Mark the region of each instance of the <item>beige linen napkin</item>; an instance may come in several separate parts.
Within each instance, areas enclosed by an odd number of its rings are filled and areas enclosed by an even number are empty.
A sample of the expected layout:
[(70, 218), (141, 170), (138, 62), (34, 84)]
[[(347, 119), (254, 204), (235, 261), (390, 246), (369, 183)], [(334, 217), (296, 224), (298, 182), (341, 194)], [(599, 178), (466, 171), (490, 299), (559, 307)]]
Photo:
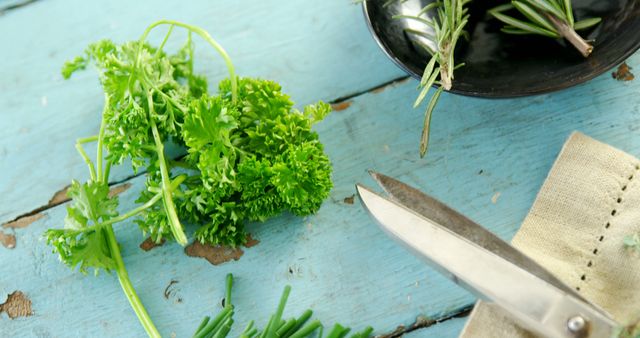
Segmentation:
[[(640, 161), (628, 154), (579, 133), (573, 133), (565, 144), (540, 191), (532, 208), (512, 241), (513, 245), (545, 267), (566, 284), (574, 288), (587, 299), (608, 311), (620, 323), (629, 323), (637, 320), (640, 313), (640, 257), (623, 246), (623, 237), (640, 230)], [(516, 326), (502, 310), (479, 300), (460, 336), (464, 338), (489, 337), (534, 337), (536, 336)]]

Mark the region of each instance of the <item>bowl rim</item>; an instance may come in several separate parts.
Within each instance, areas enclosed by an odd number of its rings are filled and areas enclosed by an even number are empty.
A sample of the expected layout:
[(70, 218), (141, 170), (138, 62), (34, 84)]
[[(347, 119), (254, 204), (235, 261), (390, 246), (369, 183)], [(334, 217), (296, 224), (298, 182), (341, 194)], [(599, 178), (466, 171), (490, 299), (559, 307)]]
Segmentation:
[[(558, 91), (579, 85), (587, 82), (611, 70), (625, 61), (640, 49), (640, 40), (639, 38), (632, 48), (620, 54), (617, 58), (613, 58), (609, 61), (600, 69), (582, 76), (577, 76), (568, 81), (566, 81), (543, 88), (529, 91), (525, 90), (517, 93), (502, 93), (494, 92), (490, 93), (477, 91), (465, 90), (456, 89), (454, 80), (453, 87), (446, 92), (472, 97), (504, 99), (540, 95)], [(368, 29), (378, 46), (388, 58), (392, 60), (394, 64), (404, 71), (411, 77), (419, 81), (421, 78), (421, 74), (416, 73), (412, 70), (396, 56), (392, 49), (383, 41), (374, 28), (371, 20), (371, 16), (367, 4), (370, 0), (362, 0), (362, 9)], [(436, 88), (435, 84), (431, 87)]]

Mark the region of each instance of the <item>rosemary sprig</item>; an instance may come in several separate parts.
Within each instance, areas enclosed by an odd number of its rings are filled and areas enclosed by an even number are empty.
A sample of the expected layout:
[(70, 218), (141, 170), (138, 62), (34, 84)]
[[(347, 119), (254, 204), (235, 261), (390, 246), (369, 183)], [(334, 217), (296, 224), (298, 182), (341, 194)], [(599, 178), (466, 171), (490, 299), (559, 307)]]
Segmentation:
[[(588, 57), (593, 51), (593, 46), (587, 41), (577, 34), (576, 31), (592, 27), (600, 22), (602, 18), (590, 18), (575, 22), (572, 7), (571, 0), (513, 0), (511, 3), (498, 6), (488, 11), (492, 16), (506, 24), (502, 29), (503, 32), (511, 34), (533, 34), (545, 36), (558, 39), (563, 38), (573, 45), (584, 57)], [(514, 10), (520, 13), (520, 19), (506, 14), (505, 12)]]
[[(415, 41), (432, 55), (424, 70), (419, 86), (421, 90), (414, 104), (414, 108), (418, 107), (429, 93), (431, 88), (434, 84), (438, 86), (436, 92), (432, 94), (426, 109), (423, 129), (420, 144), (420, 156), (424, 157), (428, 147), (431, 116), (442, 91), (451, 89), (454, 76), (454, 70), (463, 65), (454, 63), (454, 53), (456, 45), (460, 37), (465, 34), (464, 28), (468, 21), (469, 16), (467, 5), (472, 0), (439, 0), (425, 6), (415, 15), (398, 15), (394, 17), (413, 20), (424, 25), (424, 30), (410, 29), (406, 32), (421, 37)], [(420, 42), (426, 38), (430, 43)]]

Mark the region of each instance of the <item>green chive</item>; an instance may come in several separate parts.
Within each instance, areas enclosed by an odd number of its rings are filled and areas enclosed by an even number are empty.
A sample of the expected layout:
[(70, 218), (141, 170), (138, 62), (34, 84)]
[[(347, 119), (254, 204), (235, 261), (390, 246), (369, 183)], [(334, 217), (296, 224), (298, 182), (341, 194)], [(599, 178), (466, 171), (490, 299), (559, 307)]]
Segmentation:
[(284, 337), (287, 332), (296, 325), (296, 318), (292, 318), (287, 321), (283, 322), (281, 326), (277, 329), (276, 334), (277, 337)]
[(284, 334), (283, 338), (286, 338), (290, 336), (299, 329), (309, 320), (313, 313), (310, 309), (307, 309), (301, 316), (296, 319), (296, 324), (288, 331)]
[(230, 272), (226, 277), (226, 282), (225, 301), (225, 307), (233, 307), (232, 302), (231, 294), (233, 283), (233, 276)]
[(303, 327), (299, 330), (290, 336), (290, 338), (303, 338), (308, 336), (314, 331), (320, 327), (322, 326), (320, 322), (321, 321), (316, 320)]
[(228, 314), (232, 312), (231, 308), (224, 308), (214, 319), (209, 321), (206, 326), (199, 331), (194, 337), (195, 338), (203, 338), (208, 334), (213, 331), (216, 326), (221, 323), (226, 318)]

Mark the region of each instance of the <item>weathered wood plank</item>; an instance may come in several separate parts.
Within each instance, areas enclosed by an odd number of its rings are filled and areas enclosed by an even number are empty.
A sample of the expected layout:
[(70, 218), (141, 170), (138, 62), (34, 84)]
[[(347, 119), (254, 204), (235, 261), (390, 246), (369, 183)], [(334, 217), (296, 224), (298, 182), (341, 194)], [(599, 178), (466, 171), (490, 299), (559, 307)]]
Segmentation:
[[(253, 225), (251, 229), (260, 244), (247, 250), (241, 260), (214, 267), (202, 259), (186, 257), (178, 245), (169, 244), (146, 253), (136, 246), (144, 239), (131, 221), (117, 227), (117, 232), (123, 246), (123, 254), (133, 282), (162, 333), (168, 336), (174, 331), (178, 337), (188, 336), (201, 317), (218, 310), (223, 291), (225, 274), (232, 271), (237, 279), (234, 296), (239, 323), (254, 318), (264, 324), (275, 307), (284, 284), (292, 284), (293, 290), (287, 313), (293, 315), (311, 306), (316, 314), (330, 325), (337, 321), (360, 328), (369, 322), (382, 330), (392, 330), (398, 323), (411, 324), (417, 312), (436, 317), (452, 308), (472, 301), (466, 293), (427, 269), (390, 241), (371, 224), (360, 207), (342, 203), (343, 195), (334, 195), (318, 215), (304, 219), (287, 216), (280, 217), (266, 224)], [(85, 336), (90, 335), (128, 337), (141, 336), (143, 332), (113, 276), (105, 275), (84, 277), (60, 265), (39, 237), (45, 228), (59, 225), (64, 217), (64, 205), (46, 211), (44, 218), (17, 232), (18, 243), (15, 250), (1, 250), (2, 275), (12, 277), (0, 280), (0, 295), (22, 290), (33, 302), (33, 317), (9, 320), (2, 315), (2, 336)], [(132, 180), (133, 187), (122, 195), (122, 205), (131, 206), (138, 190), (143, 187), (143, 178)], [(177, 281), (168, 300), (164, 296), (164, 291), (172, 279)], [(375, 259), (363, 259), (363, 255), (376, 255)]]
[[(3, 177), (0, 181), (0, 196), (8, 196), (0, 206), (0, 224), (47, 203), (54, 193), (68, 184), (72, 177), (86, 177), (86, 168), (73, 147), (74, 139), (97, 133), (102, 101), (96, 74), (92, 70), (76, 75), (71, 81), (63, 82), (59, 69), (64, 61), (80, 54), (89, 43), (105, 38), (121, 41), (137, 39), (148, 24), (162, 18), (172, 18), (204, 27), (226, 48), (233, 59), (239, 75), (264, 77), (278, 81), (297, 103), (306, 104), (320, 99), (328, 101), (371, 88), (403, 74), (383, 56), (368, 32), (359, 6), (344, 0), (284, 1), (190, 1), (187, 6), (183, 1), (117, 1), (98, 3), (75, 0), (71, 1), (42, 1), (11, 11), (0, 17), (0, 58), (3, 64), (0, 70), (0, 167)], [(214, 84), (226, 74), (225, 66), (203, 42), (197, 45), (198, 65)], [(185, 34), (175, 34), (178, 38), (169, 42), (168, 49), (176, 48), (184, 42)], [(129, 168), (114, 172), (113, 178), (118, 181), (130, 174)], [(150, 38), (157, 42), (165, 33), (159, 31)]]
[(0, 16), (8, 11), (12, 10), (28, 5), (32, 3), (37, 0), (0, 0)]
[(466, 317), (462, 318), (456, 318), (439, 323), (424, 329), (419, 329), (408, 333), (403, 336), (403, 338), (423, 338), (427, 337), (440, 338), (457, 338), (459, 335), (467, 319)]
[[(355, 182), (372, 183), (364, 170), (371, 168), (398, 177), (431, 193), (507, 239), (517, 230), (564, 141), (570, 132), (577, 129), (631, 153), (640, 154), (640, 112), (639, 82), (619, 83), (605, 75), (587, 84), (557, 93), (522, 99), (490, 100), (444, 95), (432, 122), (432, 147), (426, 160), (417, 157), (417, 141), (421, 127), (421, 112), (410, 108), (416, 92), (414, 81), (407, 81), (355, 98), (346, 109), (334, 113), (317, 127), (334, 165), (335, 190), (317, 215), (303, 219), (285, 216), (251, 227), (260, 244), (247, 250), (239, 261), (213, 267), (203, 260), (186, 257), (177, 245), (172, 244), (144, 253), (136, 246), (143, 238), (131, 223), (119, 224), (117, 231), (134, 285), (163, 333), (184, 336), (190, 332), (200, 317), (211, 312), (222, 296), (224, 274), (232, 271), (238, 278), (236, 300), (240, 322), (252, 317), (263, 323), (274, 307), (284, 284), (289, 283), (294, 287), (289, 309), (294, 313), (311, 306), (329, 325), (338, 320), (358, 328), (370, 323), (380, 332), (390, 332), (400, 324), (411, 325), (419, 314), (434, 318), (451, 313), (473, 301), (473, 297), (429, 268), (387, 238), (371, 221), (358, 204), (346, 204), (343, 199), (353, 195)], [(82, 277), (60, 265), (39, 238), (45, 228), (60, 225), (64, 216), (64, 205), (46, 211), (45, 216), (25, 229), (16, 229), (17, 247), (13, 250), (0, 249), (0, 295), (20, 289), (33, 299), (35, 316), (12, 321), (2, 316), (2, 335), (49, 336), (139, 336), (143, 334), (113, 276)], [(132, 179), (133, 187), (122, 195), (122, 206), (131, 208), (135, 194), (141, 187), (142, 178)], [(178, 280), (176, 296), (165, 299), (162, 292), (172, 279)], [(447, 336), (453, 336), (462, 324), (462, 319), (445, 324)], [(444, 327), (437, 325), (414, 333), (426, 335)], [(628, 60), (632, 67), (640, 64), (640, 53)]]

